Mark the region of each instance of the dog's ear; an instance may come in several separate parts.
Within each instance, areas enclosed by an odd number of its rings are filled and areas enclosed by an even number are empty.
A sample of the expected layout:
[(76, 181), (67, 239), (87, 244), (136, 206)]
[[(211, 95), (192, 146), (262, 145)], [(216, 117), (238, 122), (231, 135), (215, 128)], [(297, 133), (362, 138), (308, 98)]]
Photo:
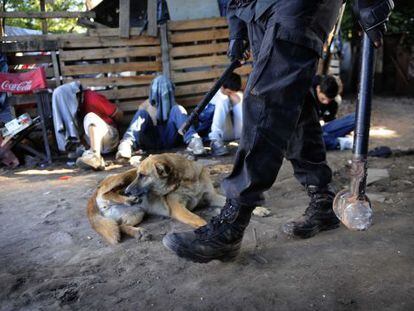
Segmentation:
[(158, 175), (160, 178), (164, 178), (168, 177), (171, 172), (172, 169), (171, 168), (167, 163), (161, 162), (157, 162), (153, 165), (155, 165), (156, 171)]

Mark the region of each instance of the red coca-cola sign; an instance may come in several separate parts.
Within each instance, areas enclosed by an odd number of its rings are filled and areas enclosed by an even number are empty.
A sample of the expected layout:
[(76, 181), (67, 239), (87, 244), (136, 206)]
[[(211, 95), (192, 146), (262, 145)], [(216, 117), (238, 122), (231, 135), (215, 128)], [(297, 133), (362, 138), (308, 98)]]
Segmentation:
[(46, 76), (44, 68), (41, 67), (34, 70), (22, 73), (0, 73), (0, 92), (6, 92), (16, 94), (21, 94), (30, 93), (38, 89), (42, 89), (47, 87), (46, 82)]

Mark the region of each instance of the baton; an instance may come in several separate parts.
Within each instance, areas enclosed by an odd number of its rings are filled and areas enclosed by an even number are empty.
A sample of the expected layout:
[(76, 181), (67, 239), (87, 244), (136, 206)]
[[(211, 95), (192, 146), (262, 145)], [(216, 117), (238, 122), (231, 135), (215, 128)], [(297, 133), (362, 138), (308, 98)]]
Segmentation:
[(353, 146), (353, 155), (351, 167), (351, 174), (350, 189), (339, 192), (336, 196), (333, 205), (334, 212), (337, 216), (349, 229), (356, 230), (365, 230), (371, 225), (373, 214), (370, 201), (366, 194), (367, 164), (367, 158), (368, 148), (373, 84), (374, 70), (374, 46), (366, 33), (364, 32), (362, 48), (362, 60), (360, 76), (358, 100), (356, 112), (356, 117), (355, 138)]
[(241, 62), (238, 60), (234, 60), (228, 67), (201, 101), (194, 109), (186, 121), (180, 128), (178, 131), (179, 134), (184, 136), (187, 131), (188, 131), (189, 127), (193, 124), (200, 114), (208, 104), (233, 71), (237, 68), (241, 66)]

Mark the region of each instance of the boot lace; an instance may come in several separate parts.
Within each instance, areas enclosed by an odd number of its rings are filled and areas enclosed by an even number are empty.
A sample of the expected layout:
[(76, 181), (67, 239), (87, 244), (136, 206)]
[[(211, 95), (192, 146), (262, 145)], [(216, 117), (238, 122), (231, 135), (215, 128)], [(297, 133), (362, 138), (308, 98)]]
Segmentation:
[(309, 205), (306, 209), (303, 215), (304, 216), (312, 217), (323, 209), (323, 207), (326, 203), (327, 200), (332, 199), (330, 194), (329, 193), (325, 193), (313, 192), (308, 191), (308, 195), (309, 195), (311, 200), (310, 201)]
[(195, 230), (195, 233), (201, 235), (208, 235), (213, 232), (214, 232), (224, 223), (231, 223), (237, 216), (238, 212), (238, 208), (231, 203), (230, 200), (226, 200), (226, 202), (219, 215), (217, 216), (212, 217), (212, 218), (208, 224)]
[(312, 216), (317, 212), (319, 199), (322, 197), (320, 194), (310, 194), (310, 198), (311, 198), (309, 205), (303, 214), (303, 216), (307, 216), (311, 217)]

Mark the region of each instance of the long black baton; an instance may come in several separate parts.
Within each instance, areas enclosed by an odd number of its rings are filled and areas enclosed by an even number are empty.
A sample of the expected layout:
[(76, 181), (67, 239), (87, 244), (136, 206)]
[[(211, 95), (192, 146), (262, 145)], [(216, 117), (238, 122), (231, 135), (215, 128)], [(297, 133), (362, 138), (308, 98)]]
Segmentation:
[(241, 62), (239, 60), (235, 60), (230, 64), (221, 76), (192, 112), (186, 121), (181, 127), (178, 131), (180, 135), (185, 135), (191, 125), (197, 120), (200, 113), (201, 113), (223, 84), (234, 70), (241, 66)]
[(373, 214), (370, 201), (366, 194), (367, 164), (371, 110), (374, 69), (374, 48), (373, 44), (366, 33), (364, 33), (359, 88), (358, 100), (356, 112), (356, 119), (355, 138), (353, 148), (353, 154), (351, 168), (351, 174), (350, 189), (339, 192), (336, 196), (334, 201), (333, 208), (337, 216), (349, 229), (356, 230), (365, 230), (371, 225)]

